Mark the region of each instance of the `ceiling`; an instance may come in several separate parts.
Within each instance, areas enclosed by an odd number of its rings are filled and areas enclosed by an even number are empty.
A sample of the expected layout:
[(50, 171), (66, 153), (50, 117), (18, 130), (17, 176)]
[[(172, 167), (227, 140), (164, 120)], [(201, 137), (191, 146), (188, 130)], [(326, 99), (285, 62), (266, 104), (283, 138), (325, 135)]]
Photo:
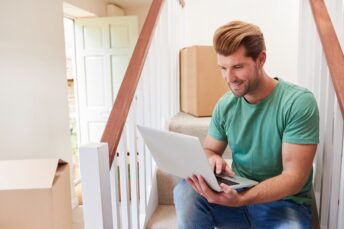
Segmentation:
[(112, 3), (118, 6), (123, 9), (127, 9), (140, 7), (150, 5), (150, 3), (153, 1), (151, 0), (107, 0), (108, 3)]

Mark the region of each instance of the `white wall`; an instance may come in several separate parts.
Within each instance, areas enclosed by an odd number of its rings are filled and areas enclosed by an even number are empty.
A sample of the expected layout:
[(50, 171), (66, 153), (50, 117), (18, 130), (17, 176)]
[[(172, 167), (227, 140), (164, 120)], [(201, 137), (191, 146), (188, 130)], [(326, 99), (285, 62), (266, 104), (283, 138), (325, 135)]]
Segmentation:
[(106, 4), (104, 0), (63, 0), (64, 2), (75, 6), (81, 9), (92, 13), (100, 17), (105, 17), (106, 15)]
[(275, 0), (261, 0), (257, 1), (247, 0), (215, 0), (217, 1), (205, 0), (201, 1), (195, 0), (188, 0), (185, 5), (186, 15), (186, 37), (186, 41), (185, 46), (196, 45), (212, 45), (213, 32), (220, 26), (232, 20), (241, 20), (253, 23), (259, 26), (263, 31), (266, 41), (268, 59), (266, 65), (267, 73), (271, 76), (276, 76), (292, 82), (297, 82), (297, 66), (298, 34), (299, 6), (299, 1)]
[(68, 122), (67, 95), (64, 47), (62, 5), (60, 0), (47, 1), (43, 0), (31, 0), (25, 1), (13, 0), (1, 3), (0, 12), (0, 76), (1, 80), (0, 87), (0, 107), (1, 111), (0, 126), (0, 159), (38, 158), (45, 157), (60, 157), (71, 162)]
[(125, 15), (128, 16), (137, 16), (138, 18), (138, 22), (139, 34), (141, 30), (145, 21), (147, 15), (150, 8), (150, 5), (146, 5), (148, 6), (143, 6), (136, 8), (125, 9)]

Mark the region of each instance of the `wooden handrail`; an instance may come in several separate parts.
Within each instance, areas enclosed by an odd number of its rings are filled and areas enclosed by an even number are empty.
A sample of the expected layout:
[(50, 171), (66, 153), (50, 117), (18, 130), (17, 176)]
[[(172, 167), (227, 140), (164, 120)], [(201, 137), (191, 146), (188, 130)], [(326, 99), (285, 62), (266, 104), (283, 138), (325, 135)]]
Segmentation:
[(313, 15), (321, 42), (332, 79), (339, 105), (341, 110), (342, 116), (344, 119), (344, 58), (342, 50), (326, 7), (324, 0), (310, 0), (310, 3), (312, 10)]
[(101, 141), (108, 143), (110, 168), (114, 159), (120, 139), (127, 117), (141, 74), (150, 45), (159, 14), (162, 7), (163, 0), (153, 0), (144, 24), (125, 74), (113, 107), (102, 136)]

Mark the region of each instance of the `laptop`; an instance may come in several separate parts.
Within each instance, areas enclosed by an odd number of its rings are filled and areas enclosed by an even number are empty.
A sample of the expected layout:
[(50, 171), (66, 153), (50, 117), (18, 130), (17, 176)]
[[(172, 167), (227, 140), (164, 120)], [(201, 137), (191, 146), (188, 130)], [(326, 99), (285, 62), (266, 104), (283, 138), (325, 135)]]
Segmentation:
[(237, 176), (231, 177), (223, 175), (217, 176), (213, 171), (200, 142), (197, 137), (182, 134), (178, 133), (154, 129), (137, 125), (138, 129), (142, 136), (156, 163), (160, 169), (166, 172), (185, 179), (193, 175), (201, 175), (212, 189), (218, 192), (222, 191), (219, 185), (220, 183), (224, 183), (230, 186), (234, 189), (238, 189), (242, 188), (251, 187), (259, 183), (258, 182), (245, 178)]

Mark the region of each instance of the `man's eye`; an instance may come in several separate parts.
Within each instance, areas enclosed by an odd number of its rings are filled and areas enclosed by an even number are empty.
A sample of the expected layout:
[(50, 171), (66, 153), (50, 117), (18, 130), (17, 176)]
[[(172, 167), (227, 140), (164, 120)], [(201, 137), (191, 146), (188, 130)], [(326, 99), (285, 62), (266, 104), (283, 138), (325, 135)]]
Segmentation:
[(235, 69), (239, 69), (243, 67), (242, 65), (238, 65), (234, 66)]

